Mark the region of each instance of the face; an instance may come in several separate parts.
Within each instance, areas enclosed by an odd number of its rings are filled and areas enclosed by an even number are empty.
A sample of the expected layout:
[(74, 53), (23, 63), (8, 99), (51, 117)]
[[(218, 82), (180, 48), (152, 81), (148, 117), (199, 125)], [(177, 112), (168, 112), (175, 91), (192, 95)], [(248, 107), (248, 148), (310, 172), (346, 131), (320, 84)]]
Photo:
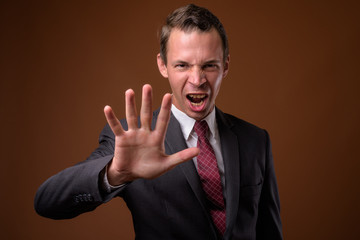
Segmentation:
[(223, 52), (221, 39), (217, 31), (213, 29), (208, 32), (199, 32), (197, 31), (185, 32), (175, 28), (171, 32), (167, 45), (167, 65), (161, 58), (159, 53), (157, 57), (158, 66), (161, 74), (169, 80), (173, 95), (173, 103), (177, 108), (196, 120), (200, 120), (206, 117), (214, 108), (215, 104), (215, 100), (219, 92), (222, 80), (228, 73), (229, 55), (224, 63), (223, 58)]

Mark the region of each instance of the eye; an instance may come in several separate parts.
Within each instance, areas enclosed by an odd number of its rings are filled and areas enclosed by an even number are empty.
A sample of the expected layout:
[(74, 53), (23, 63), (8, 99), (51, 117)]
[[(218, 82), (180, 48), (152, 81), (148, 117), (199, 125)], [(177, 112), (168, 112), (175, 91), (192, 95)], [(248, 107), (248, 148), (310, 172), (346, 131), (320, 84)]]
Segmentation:
[(188, 68), (188, 64), (184, 63), (179, 63), (175, 65), (175, 68), (181, 70), (186, 70)]
[(210, 63), (206, 64), (202, 67), (204, 71), (213, 71), (218, 69), (218, 65), (213, 63)]

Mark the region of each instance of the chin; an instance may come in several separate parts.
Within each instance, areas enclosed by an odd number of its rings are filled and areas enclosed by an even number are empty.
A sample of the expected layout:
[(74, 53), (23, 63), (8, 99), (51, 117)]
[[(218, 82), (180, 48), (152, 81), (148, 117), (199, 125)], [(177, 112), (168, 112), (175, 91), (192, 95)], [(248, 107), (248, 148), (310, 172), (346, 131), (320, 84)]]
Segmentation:
[(208, 114), (208, 113), (204, 111), (200, 112), (198, 112), (190, 111), (186, 113), (188, 116), (196, 120), (201, 120), (207, 116)]

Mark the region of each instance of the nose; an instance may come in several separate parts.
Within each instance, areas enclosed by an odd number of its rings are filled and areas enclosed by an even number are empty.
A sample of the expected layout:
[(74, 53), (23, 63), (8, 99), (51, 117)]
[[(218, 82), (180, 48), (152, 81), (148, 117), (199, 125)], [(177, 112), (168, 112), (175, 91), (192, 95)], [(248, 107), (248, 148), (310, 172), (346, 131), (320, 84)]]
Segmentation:
[(204, 82), (206, 82), (205, 74), (203, 70), (199, 67), (195, 67), (190, 71), (188, 81), (193, 85), (197, 87), (201, 86)]

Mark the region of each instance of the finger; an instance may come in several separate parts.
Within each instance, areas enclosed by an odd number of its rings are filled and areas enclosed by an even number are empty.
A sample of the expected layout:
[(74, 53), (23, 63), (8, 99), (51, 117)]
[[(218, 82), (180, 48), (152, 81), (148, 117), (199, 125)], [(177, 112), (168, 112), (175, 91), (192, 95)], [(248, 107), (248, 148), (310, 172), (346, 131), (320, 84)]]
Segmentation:
[(159, 135), (164, 137), (167, 129), (168, 123), (170, 118), (171, 106), (171, 94), (167, 93), (168, 94), (165, 94), (163, 98), (159, 115), (157, 119), (157, 121), (155, 129), (159, 134)]
[(114, 134), (115, 135), (121, 135), (124, 131), (119, 121), (115, 115), (115, 114), (110, 106), (105, 106), (104, 111), (104, 113), (108, 123)]
[(168, 166), (167, 166), (169, 170), (180, 164), (189, 160), (193, 158), (199, 154), (200, 150), (200, 149), (196, 147), (191, 147), (193, 148), (189, 148), (176, 153), (169, 156), (167, 162)]
[(150, 130), (151, 126), (152, 112), (152, 89), (150, 85), (148, 84), (147, 84), (143, 86), (142, 95), (142, 103), (140, 112), (141, 126), (141, 127), (145, 129)]
[(135, 99), (135, 94), (133, 90), (132, 89), (128, 89), (125, 93), (126, 111), (126, 118), (129, 130), (130, 129), (136, 129), (138, 126), (137, 115)]

